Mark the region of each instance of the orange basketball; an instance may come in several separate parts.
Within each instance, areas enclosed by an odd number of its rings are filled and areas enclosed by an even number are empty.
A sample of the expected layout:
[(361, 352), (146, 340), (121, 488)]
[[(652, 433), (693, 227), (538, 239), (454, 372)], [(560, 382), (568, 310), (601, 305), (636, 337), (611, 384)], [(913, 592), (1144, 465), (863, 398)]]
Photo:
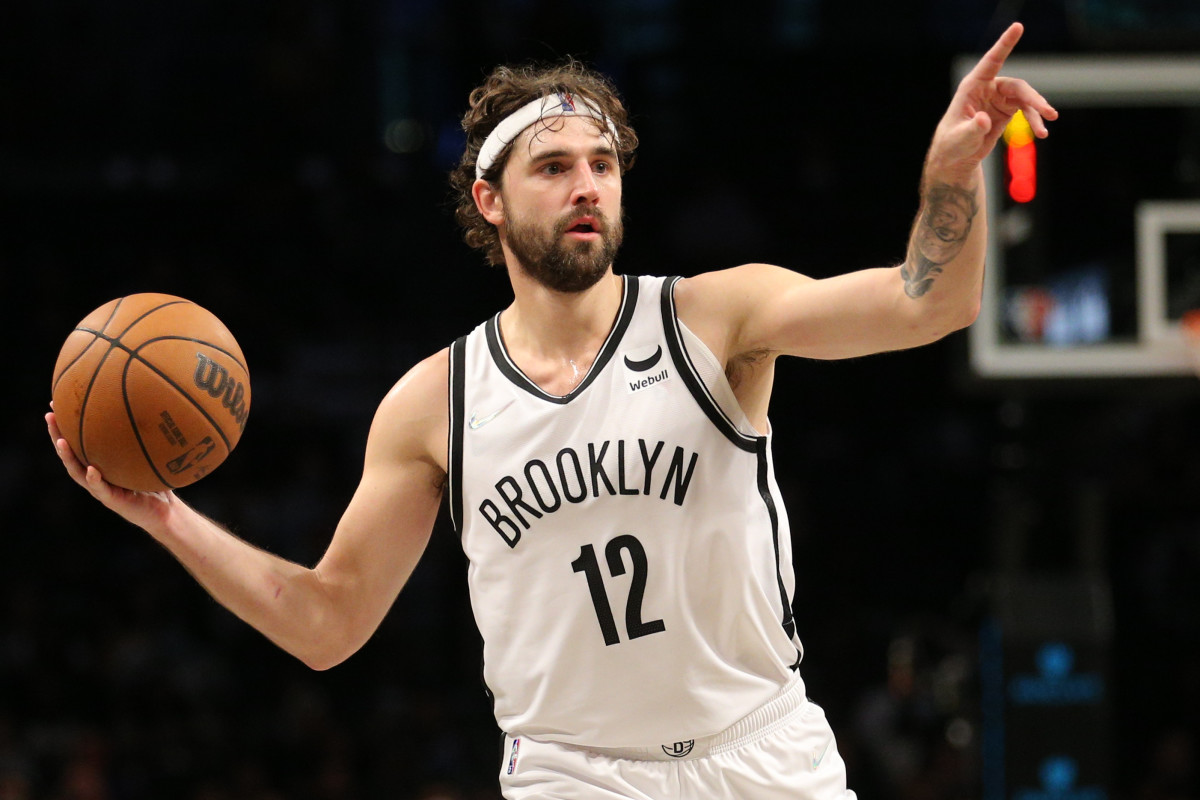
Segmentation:
[(238, 443), (246, 422), (251, 398), (249, 376), (243, 353), (230, 331), (216, 316), (191, 301), (165, 294), (134, 294), (108, 302), (85, 317), (69, 335), (58, 356), (53, 375), (52, 396), (59, 429), (81, 461), (98, 467), (106, 481), (135, 491), (156, 491), (178, 488), (194, 483), (220, 465)]

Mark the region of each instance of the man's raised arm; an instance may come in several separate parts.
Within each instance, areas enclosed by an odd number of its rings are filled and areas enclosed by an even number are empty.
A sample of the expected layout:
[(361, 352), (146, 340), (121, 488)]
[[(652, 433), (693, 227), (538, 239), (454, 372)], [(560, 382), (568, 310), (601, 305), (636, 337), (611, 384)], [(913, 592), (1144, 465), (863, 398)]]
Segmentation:
[(1015, 22), (961, 81), (931, 140), (922, 175), (919, 210), (908, 243), (905, 262), (898, 267), (865, 269), (817, 281), (782, 268), (756, 263), (703, 275), (682, 282), (677, 291), (681, 317), (728, 364), (748, 353), (799, 355), (814, 358), (843, 358), (927, 344), (972, 323), (978, 314), (986, 249), (985, 199), (981, 163), (994, 148), (1010, 118), (1021, 110), (1038, 138), (1048, 135), (1045, 120), (1058, 118), (1052, 106), (1025, 81), (998, 75), (1024, 30)]

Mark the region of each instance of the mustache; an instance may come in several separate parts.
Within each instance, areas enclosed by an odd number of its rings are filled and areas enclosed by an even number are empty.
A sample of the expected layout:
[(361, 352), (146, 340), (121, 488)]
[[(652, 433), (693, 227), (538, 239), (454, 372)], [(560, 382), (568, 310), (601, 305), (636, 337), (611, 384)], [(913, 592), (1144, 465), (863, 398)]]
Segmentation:
[(598, 209), (592, 208), (582, 208), (561, 219), (556, 226), (556, 234), (561, 235), (571, 228), (579, 219), (586, 217), (592, 217), (596, 222), (595, 227), (598, 232), (603, 232), (608, 230), (610, 226), (608, 218), (603, 212)]

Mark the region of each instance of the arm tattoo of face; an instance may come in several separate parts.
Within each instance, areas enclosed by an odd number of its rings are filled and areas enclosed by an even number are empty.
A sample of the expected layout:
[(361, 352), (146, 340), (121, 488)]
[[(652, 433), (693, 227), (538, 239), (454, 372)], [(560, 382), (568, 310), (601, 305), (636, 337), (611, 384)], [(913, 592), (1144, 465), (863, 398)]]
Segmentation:
[(910, 241), (908, 257), (901, 270), (906, 294), (911, 298), (919, 298), (929, 291), (937, 275), (943, 271), (941, 265), (953, 260), (961, 250), (971, 230), (973, 219), (978, 210), (975, 192), (939, 183), (927, 190), (922, 209)]

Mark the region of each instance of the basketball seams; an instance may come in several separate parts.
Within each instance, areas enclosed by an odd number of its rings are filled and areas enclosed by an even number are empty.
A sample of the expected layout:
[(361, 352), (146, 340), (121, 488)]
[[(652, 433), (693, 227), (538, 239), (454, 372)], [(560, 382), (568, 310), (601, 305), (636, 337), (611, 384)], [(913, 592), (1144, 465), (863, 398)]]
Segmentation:
[(174, 335), (164, 335), (145, 340), (134, 349), (126, 348), (131, 355), (140, 360), (145, 361), (140, 355), (140, 351), (150, 344), (162, 341), (185, 341), (207, 346), (227, 356), (248, 375), (248, 367), (232, 352), (221, 346), (199, 338)]
[[(129, 371), (135, 360), (132, 352), (123, 369), (121, 380), (121, 394), (129, 423), (140, 450), (146, 463), (154, 473), (157, 479), (166, 487), (170, 489), (178, 488), (163, 477), (147, 448), (140, 429), (134, 415), (127, 388)], [(142, 359), (136, 359), (150, 368), (155, 369)], [(168, 381), (173, 388), (178, 389), (172, 382)]]
[(89, 463), (84, 442), (84, 423), (86, 419), (86, 410), (95, 384), (113, 350), (111, 341), (109, 349), (99, 360), (89, 380), (87, 389), (79, 406), (78, 415), (78, 430), (77, 434), (80, 451), (79, 455), (81, 460), (85, 465)]
[[(167, 295), (130, 295), (90, 314), (73, 329), (50, 388), (61, 404), (67, 430), (76, 435), (81, 460), (101, 459), (123, 484), (151, 492), (185, 487), (225, 459), (239, 439), (249, 401), (249, 371), (240, 347), (218, 318), (188, 299)], [(174, 456), (174, 447), (165, 450), (152, 428), (163, 428), (156, 416), (168, 409), (183, 423), (187, 439), (207, 437), (200, 452), (164, 463)], [(218, 444), (226, 451), (208, 459), (206, 468), (198, 464)], [(231, 411), (238, 427), (227, 429), (232, 423), (222, 412), (221, 405)], [(165, 420), (181, 443), (186, 441), (171, 419)], [(223, 387), (224, 392), (209, 401), (213, 391)], [(118, 461), (103, 461), (116, 452)]]
[(122, 342), (120, 338), (124, 333), (116, 337), (112, 337), (102, 331), (89, 328), (77, 328), (72, 332), (83, 332), (92, 334), (97, 339), (108, 342), (111, 347), (119, 348), (134, 357), (141, 359), (139, 351), (151, 343), (163, 341), (187, 341), (207, 346), (227, 356), (248, 375), (248, 368), (236, 354), (224, 347), (209, 341), (193, 337), (173, 335), (163, 335), (148, 339), (132, 348)]
[[(98, 333), (92, 329), (80, 327), (76, 327), (71, 333), (80, 332), (89, 333), (93, 335), (93, 339), (67, 364), (63, 368), (54, 378), (52, 385), (52, 394), (57, 387), (59, 382), (66, 373), (88, 352), (99, 337)], [(103, 325), (102, 329), (108, 325), (116, 314), (124, 298), (120, 298), (115, 302), (113, 307)]]
[[(96, 381), (113, 349), (114, 342), (110, 340), (100, 332), (84, 328), (77, 328), (74, 330), (92, 333), (94, 337), (77, 359), (72, 361), (72, 365), (88, 351), (94, 343), (103, 339), (109, 341), (109, 350), (101, 356), (89, 380), (87, 389), (78, 409), (78, 418), (77, 441), (79, 442), (80, 458), (84, 464), (88, 463), (84, 441), (84, 423), (86, 419), (86, 410)], [(102, 332), (116, 317), (126, 298), (122, 297), (118, 299), (101, 329)], [(51, 391), (58, 385), (56, 379)], [(67, 373), (65, 368), (59, 379)]]
[[(233, 450), (235, 444), (231, 443), (219, 422), (182, 386), (149, 361), (140, 357), (135, 352), (129, 352), (130, 357), (123, 370), (121, 384), (122, 397), (128, 419), (139, 447), (145, 460), (162, 484), (170, 489), (181, 488), (163, 477), (145, 445), (141, 430), (135, 419), (127, 388), (129, 371), (135, 361), (148, 369), (174, 390), (197, 411), (201, 414), (220, 438), (225, 446), (227, 454)], [(181, 339), (185, 337), (161, 337), (166, 338)]]
[(125, 302), (127, 298), (122, 297), (117, 299), (112, 310), (102, 326), (100, 331), (104, 331), (111, 324), (118, 314), (121, 307)]
[[(191, 395), (188, 391), (175, 380), (155, 365), (139, 355), (137, 351), (128, 351), (130, 355), (130, 364), (135, 360), (144, 365), (181, 395), (202, 414), (221, 438), (228, 451), (232, 451), (234, 446), (225, 433), (221, 424), (199, 403)], [(153, 341), (174, 340), (194, 341), (211, 346), (218, 350), (225, 351), (206, 342), (186, 337), (171, 337), (167, 336), (148, 341), (139, 346), (138, 350)], [(123, 375), (121, 392), (125, 393), (125, 383)], [(126, 374), (129, 372), (127, 364)]]
[[(147, 367), (181, 395), (204, 416), (221, 438), (228, 451), (232, 451), (233, 447), (221, 424), (191, 396), (187, 390), (155, 365), (140, 355), (140, 350), (153, 343), (163, 341), (188, 341), (209, 347), (227, 356), (247, 374), (249, 370), (238, 357), (223, 347), (195, 337), (171, 336), (162, 336), (147, 340), (138, 345), (136, 349), (131, 349), (119, 341), (119, 337), (111, 339), (101, 331), (81, 328), (75, 330), (91, 333), (96, 337), (93, 341), (107, 341), (110, 346), (109, 353), (104, 354), (94, 370), (79, 411), (79, 427), (78, 431), (81, 453), (86, 463), (86, 453), (83, 443), (83, 426), (87, 404), (93, 385), (105, 362), (113, 349), (120, 349), (130, 356), (122, 372), (122, 395), (131, 420), (132, 416), (125, 387), (125, 381), (130, 365), (135, 360)], [(163, 479), (147, 453), (135, 422), (133, 427), (144, 456), (158, 477)], [(163, 480), (164, 484), (171, 486), (169, 482)], [(120, 336), (128, 332), (128, 327)], [(91, 347), (91, 342), (85, 350)]]
[(163, 309), (178, 304), (196, 305), (190, 301), (182, 299), (173, 299), (145, 311), (131, 322), (119, 333), (114, 336), (114, 340), (118, 341), (127, 334), (138, 324), (153, 314)]
[(94, 338), (67, 364), (62, 369), (55, 377), (53, 381), (51, 394), (57, 389), (59, 383), (62, 379), (70, 370), (74, 366), (88, 353), (96, 342), (101, 340), (94, 332), (87, 329), (77, 328), (72, 332), (79, 332), (92, 333)]
[(248, 381), (248, 368), (234, 355), (226, 349), (207, 341), (192, 337), (166, 335), (147, 340), (139, 345), (136, 350), (129, 351), (131, 359), (135, 359), (146, 366), (187, 399), (208, 421), (220, 436), (228, 451), (232, 451), (235, 445), (231, 443), (223, 428), (190, 394), (186, 389), (152, 363), (140, 355), (141, 350), (152, 343), (164, 341), (186, 341), (204, 345), (228, 356), (246, 373)]

